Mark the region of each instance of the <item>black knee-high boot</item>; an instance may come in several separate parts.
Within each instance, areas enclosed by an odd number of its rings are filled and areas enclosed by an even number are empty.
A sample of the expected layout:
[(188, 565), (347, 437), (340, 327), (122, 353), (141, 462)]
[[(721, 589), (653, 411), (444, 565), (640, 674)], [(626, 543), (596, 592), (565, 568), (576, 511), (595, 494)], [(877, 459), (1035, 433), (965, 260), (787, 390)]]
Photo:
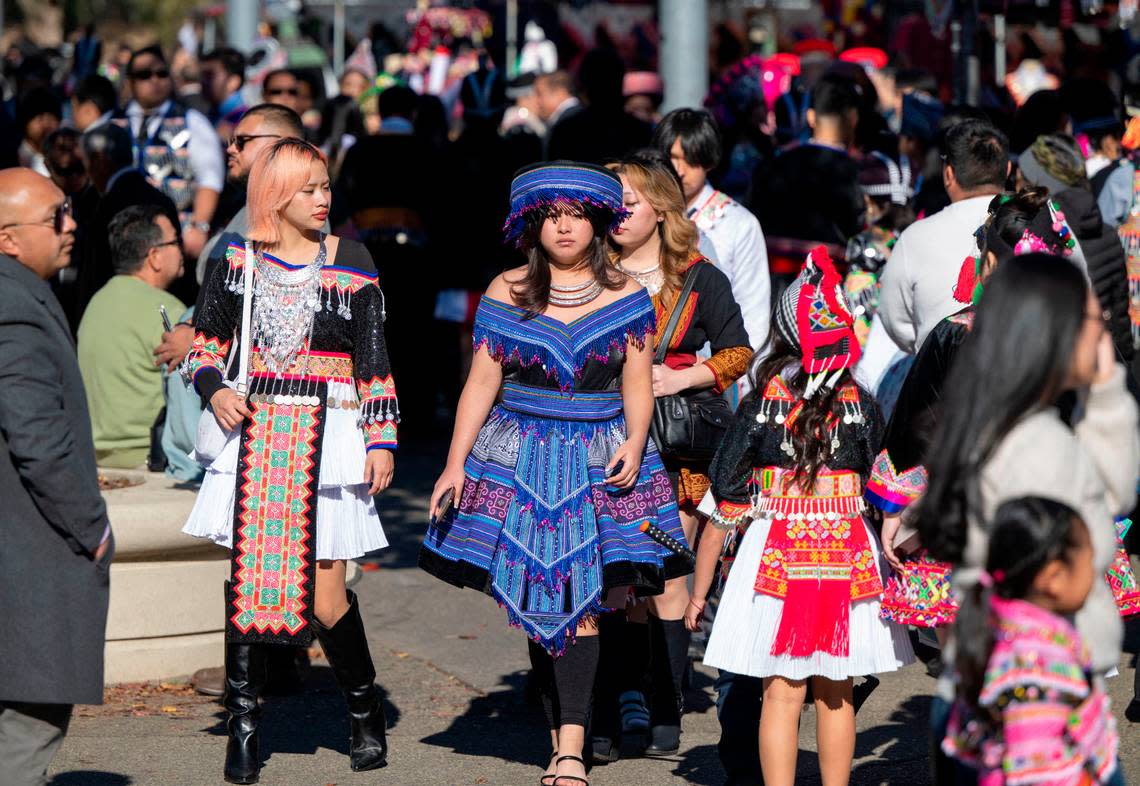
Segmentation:
[(594, 684), (594, 707), (591, 716), (591, 738), (592, 756), (595, 763), (602, 764), (616, 761), (620, 758), (621, 738), (621, 723), (619, 703), (624, 665), (623, 660), (628, 655), (622, 651), (626, 614), (622, 611), (601, 615), (598, 622), (599, 661)]
[(382, 706), (374, 684), (376, 673), (370, 654), (364, 626), (355, 594), (348, 590), (349, 609), (333, 627), (327, 629), (314, 618), (312, 625), (332, 668), (346, 700), (351, 727), (350, 762), (353, 771), (373, 770), (385, 766), (387, 754), (386, 725)]
[(650, 701), (651, 723), (651, 741), (645, 752), (647, 756), (666, 756), (674, 754), (679, 750), (683, 704), (682, 683), (688, 663), (688, 651), (691, 635), (686, 629), (683, 620), (661, 620), (650, 613), (648, 617), (652, 657), (651, 671), (653, 684)]
[(253, 784), (258, 782), (260, 764), (258, 741), (258, 725), (261, 713), (258, 701), (259, 693), (266, 679), (266, 647), (272, 645), (227, 643), (226, 648), (223, 705), (229, 714), (226, 725), (228, 736), (224, 769), (224, 781), (235, 784)]

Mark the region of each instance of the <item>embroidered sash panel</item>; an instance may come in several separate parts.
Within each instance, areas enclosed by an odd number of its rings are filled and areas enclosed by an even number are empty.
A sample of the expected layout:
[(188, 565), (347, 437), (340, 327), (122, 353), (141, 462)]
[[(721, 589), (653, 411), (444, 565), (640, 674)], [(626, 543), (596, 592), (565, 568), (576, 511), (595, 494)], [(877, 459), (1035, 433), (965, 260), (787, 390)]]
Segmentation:
[(780, 626), (770, 652), (774, 655), (809, 656), (818, 651), (845, 657), (849, 651), (849, 615), (851, 602), (881, 596), (883, 587), (861, 513), (863, 509), (861, 482), (858, 473), (822, 470), (812, 489), (805, 492), (791, 471), (769, 468), (758, 473), (761, 497), (756, 507), (773, 517), (754, 587), (755, 591), (784, 600)]
[(283, 405), (270, 398), (249, 399), (252, 416), (246, 419), (239, 458), (235, 504), (231, 591), (227, 612), (227, 640), (233, 642), (265, 642), (304, 645), (311, 640), (312, 599), (315, 589), (316, 510), (327, 384), (320, 381), (310, 397), (292, 397)]

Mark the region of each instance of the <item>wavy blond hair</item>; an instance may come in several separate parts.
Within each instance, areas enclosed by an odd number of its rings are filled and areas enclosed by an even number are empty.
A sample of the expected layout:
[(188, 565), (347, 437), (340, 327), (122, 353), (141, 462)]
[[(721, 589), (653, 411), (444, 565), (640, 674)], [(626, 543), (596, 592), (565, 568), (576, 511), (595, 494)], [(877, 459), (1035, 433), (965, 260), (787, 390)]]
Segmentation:
[[(638, 155), (607, 166), (615, 173), (628, 179), (630, 185), (657, 212), (664, 216), (657, 229), (661, 243), (661, 261), (664, 283), (659, 295), (660, 301), (668, 307), (681, 288), (685, 272), (691, 259), (697, 252), (699, 234), (697, 228), (687, 216), (683, 193), (676, 175), (666, 163)], [(611, 261), (617, 261), (620, 255), (611, 240), (610, 251)]]

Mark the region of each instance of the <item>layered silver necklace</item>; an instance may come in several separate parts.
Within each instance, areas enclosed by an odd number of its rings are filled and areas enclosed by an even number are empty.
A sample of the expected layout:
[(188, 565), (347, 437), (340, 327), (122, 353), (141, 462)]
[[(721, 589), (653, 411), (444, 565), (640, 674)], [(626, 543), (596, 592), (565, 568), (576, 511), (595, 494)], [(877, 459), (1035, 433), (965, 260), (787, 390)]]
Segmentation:
[(664, 282), (664, 278), (660, 262), (654, 266), (644, 270), (633, 270), (625, 268), (620, 261), (616, 261), (614, 264), (618, 271), (635, 280), (645, 288), (650, 296), (654, 296), (659, 293), (663, 286)]
[(560, 286), (551, 282), (548, 303), (553, 306), (568, 308), (583, 305), (592, 301), (598, 297), (602, 291), (603, 287), (594, 277), (582, 283), (566, 286)]
[(322, 309), (320, 273), (327, 257), (323, 233), (320, 237), (318, 251), (314, 260), (303, 268), (292, 270), (267, 263), (260, 249), (256, 254), (252, 335), (254, 345), (260, 348), (268, 368), (275, 374), (283, 374), (293, 366), (299, 353), (311, 340), (315, 314)]

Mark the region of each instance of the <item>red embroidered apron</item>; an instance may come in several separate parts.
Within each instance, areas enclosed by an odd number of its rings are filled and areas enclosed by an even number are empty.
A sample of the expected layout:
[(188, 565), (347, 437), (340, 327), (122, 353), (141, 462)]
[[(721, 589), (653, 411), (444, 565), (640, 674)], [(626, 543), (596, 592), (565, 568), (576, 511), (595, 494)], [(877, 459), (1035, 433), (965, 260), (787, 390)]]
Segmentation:
[(757, 592), (783, 599), (782, 617), (770, 654), (806, 657), (818, 652), (844, 657), (849, 653), (850, 603), (880, 596), (883, 588), (862, 516), (864, 506), (860, 477), (855, 472), (822, 470), (809, 494), (805, 494), (791, 471), (766, 467), (753, 476), (761, 491), (756, 511), (772, 518), (754, 587)]

